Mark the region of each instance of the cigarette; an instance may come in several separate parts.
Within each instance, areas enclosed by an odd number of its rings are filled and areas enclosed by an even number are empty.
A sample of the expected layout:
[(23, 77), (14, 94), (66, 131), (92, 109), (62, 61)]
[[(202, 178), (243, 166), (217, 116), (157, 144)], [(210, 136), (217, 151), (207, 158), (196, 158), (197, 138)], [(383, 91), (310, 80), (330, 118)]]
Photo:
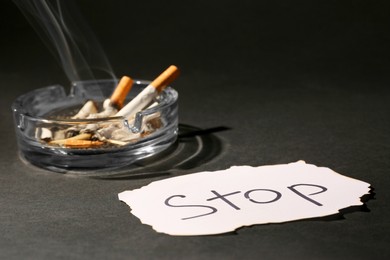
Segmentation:
[(88, 133), (84, 133), (82, 134), (76, 135), (76, 136), (65, 139), (54, 140), (50, 142), (50, 144), (54, 144), (63, 145), (70, 141), (79, 140), (86, 140), (90, 139), (92, 135)]
[(110, 101), (111, 105), (119, 109), (121, 109), (122, 108), (127, 95), (131, 88), (133, 84), (133, 80), (129, 77), (125, 76), (123, 76), (118, 84), (110, 98)]
[(111, 138), (109, 139), (123, 141), (123, 142), (127, 142), (138, 139), (142, 136), (141, 135), (140, 133), (133, 133), (127, 129), (123, 128), (121, 128), (112, 132)]
[(83, 119), (87, 118), (90, 114), (93, 114), (98, 112), (98, 110), (95, 103), (92, 101), (90, 100), (86, 102), (76, 115), (73, 116), (72, 119)]
[(53, 134), (51, 130), (47, 128), (43, 128), (43, 127), (41, 128), (36, 128), (35, 135), (38, 138), (42, 140), (51, 140), (53, 138)]
[[(130, 77), (124, 76), (123, 76), (114, 91), (110, 98), (106, 99), (103, 103), (103, 111), (99, 113), (98, 112), (96, 108), (94, 113), (90, 113), (85, 117), (82, 118), (91, 119), (102, 118), (106, 117), (110, 117), (114, 115), (118, 112), (118, 109), (122, 108), (127, 95), (131, 88), (133, 83), (133, 81)], [(90, 130), (94, 130), (92, 128), (90, 126)], [(85, 107), (88, 105), (86, 104), (83, 106)], [(77, 117), (75, 118), (79, 118), (81, 117)]]
[(172, 65), (161, 74), (153, 81), (140, 93), (136, 97), (123, 107), (120, 111), (115, 114), (115, 116), (120, 116), (124, 117), (129, 118), (133, 117), (137, 112), (143, 109), (152, 102), (155, 97), (169, 85), (172, 81), (176, 79), (179, 74), (179, 70), (176, 66)]
[(110, 99), (105, 99), (103, 103), (103, 111), (98, 113), (91, 114), (85, 119), (90, 119), (103, 118), (112, 116), (118, 112), (118, 109), (114, 106), (112, 104)]
[(159, 93), (172, 82), (177, 78), (179, 74), (179, 70), (176, 66), (172, 65), (169, 67), (154, 80), (150, 85), (157, 89), (158, 93)]
[(122, 141), (110, 139), (105, 140), (109, 143), (121, 146), (127, 145), (129, 142)]
[(60, 145), (67, 147), (68, 148), (91, 148), (100, 146), (104, 144), (105, 143), (100, 141), (84, 140), (65, 140), (67, 141)]
[(83, 133), (85, 134), (80, 134), (76, 136), (70, 138), (58, 140), (51, 141), (50, 144), (54, 144), (62, 146), (69, 148), (90, 148), (100, 146), (104, 144), (105, 143), (101, 141), (89, 140), (92, 136), (91, 134)]

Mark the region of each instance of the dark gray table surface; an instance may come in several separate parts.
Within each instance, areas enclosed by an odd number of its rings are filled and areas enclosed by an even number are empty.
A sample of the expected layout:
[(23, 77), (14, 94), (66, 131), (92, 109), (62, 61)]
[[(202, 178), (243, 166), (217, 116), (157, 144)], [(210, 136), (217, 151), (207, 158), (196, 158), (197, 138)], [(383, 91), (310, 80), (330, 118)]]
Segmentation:
[[(0, 81), (0, 259), (7, 259), (249, 259), (385, 259), (389, 257), (390, 227), (390, 171), (390, 89), (390, 5), (385, 1), (165, 1), (101, 1), (79, 0), (80, 9), (105, 50), (117, 76), (128, 75), (142, 79), (151, 79), (172, 63), (181, 68), (182, 74), (173, 85), (179, 92), (180, 135), (176, 149), (184, 149), (177, 157), (158, 158), (152, 165), (147, 162), (117, 178), (103, 179), (69, 176), (40, 169), (22, 162), (18, 155), (10, 106), (13, 100), (22, 93), (41, 87), (56, 84), (68, 86), (69, 82), (59, 65), (17, 8), (9, 1), (1, 2)], [(362, 208), (354, 208), (341, 216), (279, 224), (261, 225), (243, 228), (234, 233), (214, 236), (176, 237), (157, 233), (130, 214), (128, 206), (118, 201), (117, 194), (123, 191), (139, 188), (153, 181), (195, 172), (220, 170), (235, 165), (250, 165), (255, 166), (294, 162), (298, 160), (328, 167), (342, 174), (368, 182), (373, 186), (375, 194)]]

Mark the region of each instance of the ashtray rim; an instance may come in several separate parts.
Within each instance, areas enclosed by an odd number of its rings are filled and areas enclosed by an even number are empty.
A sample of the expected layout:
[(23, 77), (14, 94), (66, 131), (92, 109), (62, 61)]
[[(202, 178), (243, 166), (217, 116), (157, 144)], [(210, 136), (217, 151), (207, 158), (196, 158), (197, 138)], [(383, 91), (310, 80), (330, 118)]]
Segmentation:
[[(96, 82), (118, 82), (118, 80), (112, 79), (104, 79), (102, 80), (95, 80), (77, 81), (71, 83), (71, 88), (68, 94), (65, 92), (65, 87), (59, 84), (47, 86), (32, 90), (17, 97), (13, 102), (11, 106), (13, 113), (19, 112), (21, 116), (29, 119), (30, 120), (56, 124), (77, 123), (87, 124), (88, 123), (94, 123), (102, 121), (112, 121), (119, 120), (126, 121), (127, 119), (122, 116), (110, 117), (106, 117), (90, 119), (51, 119), (39, 116), (33, 116), (23, 112), (23, 108), (21, 104), (23, 100), (35, 93), (41, 92), (45, 90), (54, 89), (58, 89), (60, 94), (65, 98), (76, 98), (78, 97), (87, 100), (83, 97), (77, 93), (77, 88), (81, 88), (81, 85)], [(167, 97), (171, 97), (166, 95), (170, 94), (173, 95), (173, 99), (163, 99), (157, 106), (140, 111), (136, 113), (136, 117), (139, 114), (145, 115), (152, 114), (156, 112), (161, 109), (163, 109), (177, 101), (178, 97), (177, 91), (169, 86), (168, 86), (159, 94)], [(151, 83), (151, 81), (147, 80), (134, 79), (134, 84), (142, 84), (147, 85)]]

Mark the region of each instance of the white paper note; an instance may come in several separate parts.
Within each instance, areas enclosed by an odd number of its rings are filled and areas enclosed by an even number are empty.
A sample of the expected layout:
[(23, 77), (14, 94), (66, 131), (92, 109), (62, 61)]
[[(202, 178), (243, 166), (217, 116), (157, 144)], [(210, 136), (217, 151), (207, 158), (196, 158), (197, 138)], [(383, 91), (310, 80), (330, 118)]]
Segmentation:
[(202, 172), (176, 177), (154, 182), (139, 189), (119, 193), (119, 199), (131, 207), (131, 213), (140, 219), (143, 224), (150, 225), (158, 232), (174, 235), (208, 235), (229, 232), (241, 227), (257, 224), (276, 223), (330, 215), (338, 213), (340, 209), (363, 204), (360, 199), (364, 195), (370, 192), (370, 184), (341, 175), (328, 168), (307, 164), (303, 160), (295, 163), (257, 167), (243, 166), (235, 166), (225, 170), (210, 172)]

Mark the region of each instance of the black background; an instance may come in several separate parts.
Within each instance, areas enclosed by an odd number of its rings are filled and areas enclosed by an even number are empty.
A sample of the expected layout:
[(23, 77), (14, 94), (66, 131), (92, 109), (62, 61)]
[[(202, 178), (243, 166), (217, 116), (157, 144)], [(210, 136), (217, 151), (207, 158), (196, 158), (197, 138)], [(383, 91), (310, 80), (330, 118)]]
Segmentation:
[[(0, 157), (0, 257), (7, 259), (93, 258), (98, 259), (160, 258), (172, 259), (247, 258), (282, 259), (384, 259), (389, 257), (389, 193), (390, 73), (390, 6), (387, 1), (108, 1), (78, 0), (79, 8), (105, 50), (117, 76), (127, 75), (143, 79), (152, 79), (172, 63), (182, 70), (180, 78), (172, 84), (179, 92), (180, 120), (182, 134), (178, 140), (191, 154), (191, 149), (202, 150), (184, 167), (170, 167), (170, 162), (136, 170), (145, 173), (157, 173), (133, 178), (132, 171), (117, 179), (102, 179), (68, 176), (41, 170), (21, 162), (18, 156), (10, 107), (16, 96), (37, 88), (58, 83), (68, 86), (69, 82), (57, 62), (14, 4), (8, 0), (1, 3), (0, 80)], [(336, 216), (332, 218), (248, 227), (226, 235), (198, 237), (174, 237), (157, 233), (129, 213), (129, 208), (116, 198), (119, 192), (138, 188), (156, 180), (194, 172), (220, 170), (235, 165), (261, 165), (287, 163), (297, 160), (328, 167), (342, 174), (371, 183), (376, 196), (367, 202), (367, 208), (353, 209), (342, 218)]]

